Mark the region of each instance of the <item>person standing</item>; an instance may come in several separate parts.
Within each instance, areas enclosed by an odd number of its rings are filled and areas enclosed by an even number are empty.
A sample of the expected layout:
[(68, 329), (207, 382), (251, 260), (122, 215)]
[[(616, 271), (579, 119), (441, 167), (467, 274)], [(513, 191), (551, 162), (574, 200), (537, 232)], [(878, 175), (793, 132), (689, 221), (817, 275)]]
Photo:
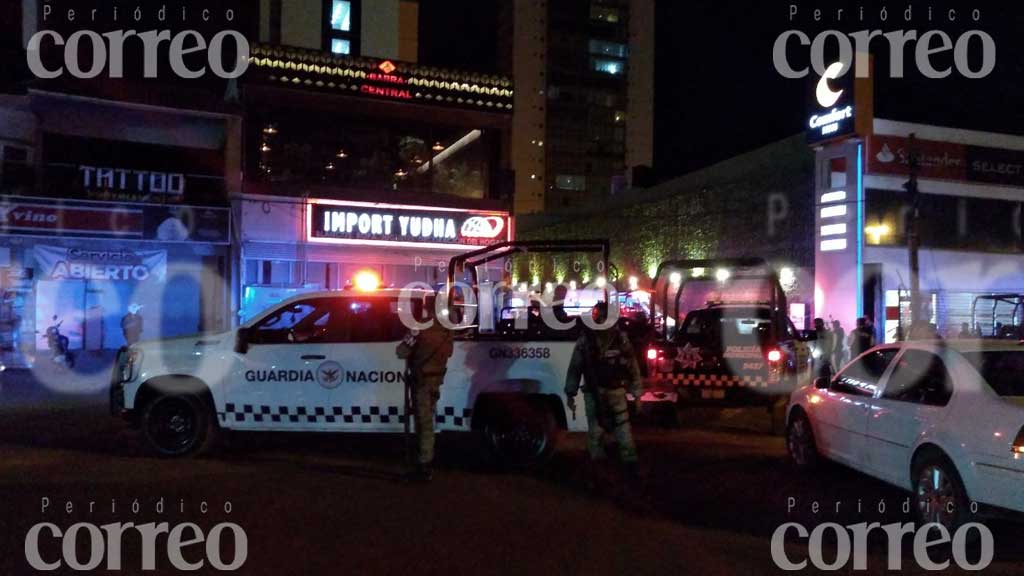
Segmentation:
[(434, 426), (436, 414), (436, 406), (447, 369), (447, 363), (453, 352), (453, 334), (438, 320), (433, 312), (434, 304), (430, 302), (425, 305), (421, 320), (430, 324), (425, 330), (411, 330), (397, 347), (396, 355), (407, 362), (406, 376), (411, 392), (417, 442), (417, 468), (410, 477), (414, 480), (428, 483), (432, 478), (435, 439)]
[(121, 319), (121, 326), (126, 344), (130, 346), (136, 343), (140, 340), (143, 329), (143, 319), (140, 314), (141, 306), (133, 302), (128, 309), (128, 313)]
[(832, 374), (832, 359), (834, 348), (833, 334), (826, 326), (824, 319), (820, 318), (814, 318), (814, 327), (817, 338), (816, 345), (817, 356), (815, 374), (819, 377), (830, 378)]
[(832, 336), (834, 344), (832, 359), (832, 365), (834, 369), (838, 370), (845, 364), (846, 358), (846, 333), (839, 320), (832, 320)]
[(974, 335), (970, 328), (969, 322), (962, 322), (960, 331), (958, 335), (958, 339), (973, 339)]
[(855, 329), (849, 334), (849, 345), (851, 353), (851, 358), (855, 358), (875, 345), (875, 337), (866, 317), (857, 318)]
[[(567, 405), (574, 414), (576, 409), (576, 396), (582, 387), (588, 427), (587, 448), (592, 463), (607, 459), (603, 442), (606, 431), (612, 433), (616, 439), (619, 455), (626, 473), (627, 481), (635, 487), (640, 483), (639, 460), (630, 425), (627, 390), (638, 400), (642, 394), (642, 378), (633, 348), (626, 334), (616, 325), (599, 329), (584, 328), (576, 342), (568, 369), (564, 389)], [(597, 325), (603, 325), (608, 319), (608, 304), (600, 301), (593, 309), (592, 316)]]

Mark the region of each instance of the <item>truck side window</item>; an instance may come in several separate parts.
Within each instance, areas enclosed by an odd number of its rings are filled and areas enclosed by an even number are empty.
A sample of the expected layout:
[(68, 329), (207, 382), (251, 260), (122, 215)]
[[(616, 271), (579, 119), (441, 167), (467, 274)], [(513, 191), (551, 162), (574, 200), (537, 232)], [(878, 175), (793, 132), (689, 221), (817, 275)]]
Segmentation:
[(330, 319), (330, 309), (323, 300), (308, 300), (290, 304), (282, 307), (256, 324), (252, 330), (254, 344), (276, 344), (299, 343), (315, 341), (322, 338)]
[(344, 309), (340, 311), (343, 327), (336, 333), (332, 330), (329, 341), (336, 342), (364, 343), (385, 342), (396, 342), (402, 339), (406, 331), (397, 312), (396, 301), (383, 298), (356, 298), (341, 300)]

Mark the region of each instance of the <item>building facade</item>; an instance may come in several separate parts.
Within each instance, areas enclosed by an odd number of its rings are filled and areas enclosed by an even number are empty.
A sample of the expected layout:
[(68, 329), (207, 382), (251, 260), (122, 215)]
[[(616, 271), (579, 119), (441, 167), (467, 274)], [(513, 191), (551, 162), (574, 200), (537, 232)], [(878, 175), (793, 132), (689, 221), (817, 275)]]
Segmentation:
[(844, 93), (837, 103), (815, 107), (809, 115), (809, 139), (814, 146), (816, 159), (815, 314), (838, 319), (848, 328), (861, 316), (873, 320), (877, 340), (890, 342), (910, 335), (912, 274), (908, 235), (916, 204), (910, 190), (911, 158), (917, 158), (919, 262), (918, 271), (922, 303), (919, 321), (933, 325), (941, 337), (958, 337), (966, 323), (970, 332), (993, 336), (997, 322), (1008, 326), (1021, 324), (1013, 304), (981, 304), (975, 315), (975, 300), (990, 294), (1024, 294), (1024, 265), (1021, 212), (1024, 201), (1024, 137), (875, 118), (873, 111), (874, 92), (870, 80), (832, 80), (830, 90)]
[(282, 298), (306, 291), (352, 287), (369, 277), (385, 286), (402, 286), (414, 281), (434, 285), (443, 280), (449, 257), (459, 252), (512, 238), (510, 143), (513, 94), (512, 78), (426, 66), (417, 63), (416, 21), (420, 7), (417, 2), (363, 2), (344, 0), (271, 0), (260, 16), (260, 42), (253, 45), (251, 66), (239, 87), (245, 113), (243, 193), (234, 200), (235, 217), (240, 224), (235, 250), (240, 272), (235, 289), (241, 303), (236, 313), (240, 322)]
[[(232, 324), (229, 280), (233, 273), (230, 197), (241, 190), (241, 114), (224, 96), (226, 83), (221, 81), (180, 82), (170, 77), (142, 83), (132, 77), (143, 58), (125, 57), (123, 78), (72, 78), (65, 68), (59, 77), (43, 79), (24, 73), (5, 85), (0, 100), (0, 143), (3, 160), (0, 176), (0, 344), (5, 366), (33, 367), (49, 355), (46, 329), (57, 324), (86, 368), (101, 366), (126, 341), (121, 319), (137, 306), (143, 322), (142, 338), (169, 337), (224, 329)], [(25, 44), (39, 30), (52, 30), (65, 37), (81, 26), (65, 18), (45, 17), (43, 3), (25, 1), (16, 6), (23, 42), (16, 60), (26, 62)], [(52, 71), (68, 64), (55, 45), (40, 51), (42, 64)], [(96, 22), (96, 34), (122, 26), (111, 19)], [(155, 12), (138, 23), (139, 27), (158, 26)]]
[(508, 0), (502, 4), (500, 37), (503, 44), (499, 49), (516, 81), (515, 111), (512, 154), (515, 171), (516, 212), (523, 214), (578, 207), (605, 200), (633, 185), (633, 174), (641, 175), (653, 164), (654, 0), (572, 0), (552, 3), (545, 0)]

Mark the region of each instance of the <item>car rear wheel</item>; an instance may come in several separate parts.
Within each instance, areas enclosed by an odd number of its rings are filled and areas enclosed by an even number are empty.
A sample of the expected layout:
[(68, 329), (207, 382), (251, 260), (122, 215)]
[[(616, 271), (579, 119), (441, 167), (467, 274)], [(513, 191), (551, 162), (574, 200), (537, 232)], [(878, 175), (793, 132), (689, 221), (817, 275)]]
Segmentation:
[(536, 403), (515, 400), (502, 402), (493, 406), (486, 418), (482, 431), (484, 439), (497, 464), (505, 468), (526, 468), (535, 466), (546, 461), (553, 451), (557, 440), (557, 426), (553, 414), (543, 406)]
[(794, 466), (802, 470), (812, 470), (819, 464), (819, 456), (811, 424), (809, 419), (802, 411), (794, 414), (791, 419), (787, 428), (786, 437), (787, 450), (790, 459)]
[(165, 457), (179, 457), (198, 453), (208, 444), (213, 424), (211, 412), (208, 407), (199, 397), (192, 395), (159, 395), (149, 402), (144, 410), (142, 418), (142, 430), (147, 445), (155, 454)]
[(913, 491), (915, 502), (915, 514), (921, 524), (938, 523), (953, 533), (964, 523), (969, 511), (970, 504), (964, 486), (952, 462), (940, 453), (921, 457), (916, 463), (913, 474)]

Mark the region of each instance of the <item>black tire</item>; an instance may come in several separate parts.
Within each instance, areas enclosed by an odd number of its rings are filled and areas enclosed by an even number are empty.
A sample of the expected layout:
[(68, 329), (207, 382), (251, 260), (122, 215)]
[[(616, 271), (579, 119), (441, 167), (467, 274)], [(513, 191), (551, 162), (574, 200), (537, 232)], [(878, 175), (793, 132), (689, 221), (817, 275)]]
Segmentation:
[(142, 432), (148, 448), (157, 455), (163, 457), (183, 457), (201, 453), (211, 445), (215, 426), (211, 409), (202, 399), (194, 395), (183, 394), (181, 395), (156, 395), (144, 408), (141, 421)]
[(810, 420), (803, 411), (797, 411), (792, 414), (786, 430), (786, 444), (790, 462), (798, 469), (804, 471), (809, 471), (818, 467), (820, 459)]
[(495, 464), (504, 469), (524, 469), (534, 467), (546, 461), (553, 452), (558, 439), (557, 423), (552, 412), (539, 402), (530, 402), (524, 399), (504, 401), (492, 404), (487, 414), (482, 430), (483, 439)]
[[(912, 468), (912, 480), (915, 517), (919, 524), (939, 523), (952, 533), (965, 523), (970, 515), (970, 501), (962, 481), (953, 463), (944, 455), (938, 452), (929, 452), (915, 458)], [(949, 514), (947, 506), (951, 502), (953, 512)]]

